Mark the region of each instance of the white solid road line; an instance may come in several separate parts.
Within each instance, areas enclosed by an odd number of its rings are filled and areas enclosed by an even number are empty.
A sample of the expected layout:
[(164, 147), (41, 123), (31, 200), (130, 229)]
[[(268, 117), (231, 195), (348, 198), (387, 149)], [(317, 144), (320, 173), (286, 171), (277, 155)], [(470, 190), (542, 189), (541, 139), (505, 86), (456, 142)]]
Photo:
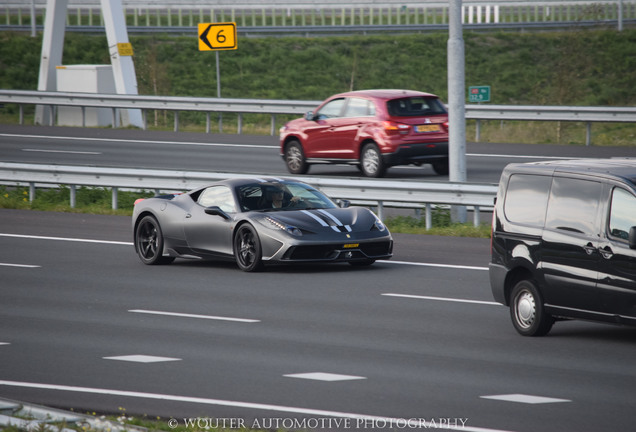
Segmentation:
[[(24, 382), (0, 380), (0, 385), (6, 386), (44, 390), (63, 391), (90, 394), (106, 395), (168, 401), (243, 408), (305, 415), (322, 417), (343, 418), (351, 419), (364, 425), (369, 424), (380, 424), (406, 427), (407, 424), (413, 427), (419, 426), (428, 430), (437, 429), (432, 423), (435, 419), (415, 419), (395, 418), (324, 410), (257, 403), (233, 401), (195, 397), (139, 392), (97, 388)], [(510, 432), (496, 429), (473, 427), (461, 423), (457, 425), (447, 424), (442, 425), (441, 429), (468, 432)]]
[(251, 144), (212, 143), (192, 142), (166, 141), (141, 140), (127, 139), (103, 138), (76, 137), (56, 136), (29, 135), (15, 134), (10, 134), (2, 133), (0, 136), (9, 137), (32, 138), (40, 138), (45, 139), (48, 141), (54, 139), (68, 141), (83, 141), (106, 142), (132, 143), (147, 144), (151, 144), (155, 145), (159, 144), (168, 145), (187, 145), (196, 146), (219, 147), (255, 148), (274, 149), (279, 150), (279, 146)]
[(257, 323), (261, 320), (251, 319), (237, 318), (203, 315), (184, 313), (169, 312), (138, 309), (134, 309), (127, 312), (146, 314), (177, 317), (190, 318), (202, 319), (227, 321), (247, 323)]
[(496, 302), (485, 301), (465, 299), (451, 298), (439, 297), (429, 296), (415, 295), (392, 293), (382, 293), (383, 296), (397, 297), (413, 299), (429, 300), (440, 301), (452, 302), (465, 303), (475, 304), (492, 305), (501, 306), (501, 304)]
[[(133, 246), (133, 242), (110, 241), (104, 240), (84, 239), (74, 238), (54, 237), (44, 236), (24, 235), (16, 234), (0, 233), (0, 237), (25, 238), (29, 239), (48, 240), (78, 242), (109, 244), (118, 245)], [(401, 265), (424, 266), (431, 267), (450, 268), (485, 271), (489, 269), (486, 267), (470, 266), (447, 264), (413, 262), (386, 260), (379, 260), (378, 262)]]

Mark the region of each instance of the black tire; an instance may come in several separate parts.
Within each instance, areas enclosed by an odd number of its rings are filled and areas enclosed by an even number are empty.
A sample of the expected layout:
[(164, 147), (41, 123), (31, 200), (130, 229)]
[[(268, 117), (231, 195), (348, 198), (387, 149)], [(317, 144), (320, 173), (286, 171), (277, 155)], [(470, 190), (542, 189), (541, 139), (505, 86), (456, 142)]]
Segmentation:
[(293, 174), (306, 174), (309, 169), (309, 164), (307, 164), (301, 144), (296, 140), (292, 140), (286, 145), (285, 150), (285, 161), (288, 171)]
[(449, 173), (449, 160), (447, 159), (441, 159), (443, 160), (436, 161), (432, 163), (433, 170), (439, 175), (448, 175)]
[(542, 336), (548, 333), (554, 323), (554, 318), (545, 311), (542, 297), (537, 287), (536, 283), (530, 280), (522, 280), (516, 284), (511, 293), (510, 309), (510, 313), (513, 325), (520, 334), (526, 336)]
[(386, 166), (383, 160), (379, 149), (376, 144), (371, 143), (363, 146), (360, 155), (360, 169), (365, 176), (375, 178), (383, 177), (386, 171)]
[(159, 265), (171, 263), (176, 258), (167, 256), (163, 256), (163, 252), (164, 242), (162, 232), (158, 222), (153, 216), (148, 215), (141, 219), (137, 226), (134, 239), (136, 252), (143, 263), (147, 265)]
[(240, 226), (235, 233), (233, 242), (235, 259), (238, 266), (241, 270), (248, 272), (253, 272), (263, 270), (262, 252), (260, 240), (256, 231), (252, 225), (246, 223)]

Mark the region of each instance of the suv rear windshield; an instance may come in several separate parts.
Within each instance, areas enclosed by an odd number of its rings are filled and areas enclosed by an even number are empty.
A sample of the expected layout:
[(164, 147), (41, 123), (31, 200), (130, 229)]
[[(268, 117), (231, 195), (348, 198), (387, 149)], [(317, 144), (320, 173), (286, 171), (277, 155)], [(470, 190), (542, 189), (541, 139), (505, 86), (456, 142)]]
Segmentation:
[(446, 114), (447, 112), (444, 106), (438, 98), (418, 96), (396, 99), (388, 101), (387, 106), (388, 111), (391, 116), (423, 116), (441, 114)]

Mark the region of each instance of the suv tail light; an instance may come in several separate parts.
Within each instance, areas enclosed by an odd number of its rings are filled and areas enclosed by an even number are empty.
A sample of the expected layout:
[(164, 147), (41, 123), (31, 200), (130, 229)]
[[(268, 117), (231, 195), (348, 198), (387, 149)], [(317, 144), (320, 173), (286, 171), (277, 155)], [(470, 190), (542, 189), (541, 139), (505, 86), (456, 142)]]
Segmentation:
[(397, 134), (395, 133), (404, 134), (408, 134), (410, 130), (410, 126), (406, 124), (389, 121), (382, 121), (382, 125), (384, 129), (387, 134)]
[(449, 124), (448, 120), (444, 122), (443, 121), (442, 125), (446, 132), (448, 132), (449, 128)]

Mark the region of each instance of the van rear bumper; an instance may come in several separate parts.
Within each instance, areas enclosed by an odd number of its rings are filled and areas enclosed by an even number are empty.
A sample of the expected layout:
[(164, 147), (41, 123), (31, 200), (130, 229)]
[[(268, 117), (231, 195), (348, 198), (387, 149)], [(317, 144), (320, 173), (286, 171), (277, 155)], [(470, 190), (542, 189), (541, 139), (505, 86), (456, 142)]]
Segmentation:
[(508, 269), (506, 267), (498, 264), (489, 263), (489, 274), (492, 293), (495, 301), (504, 305), (508, 306), (509, 304), (508, 299), (506, 298), (505, 281)]

